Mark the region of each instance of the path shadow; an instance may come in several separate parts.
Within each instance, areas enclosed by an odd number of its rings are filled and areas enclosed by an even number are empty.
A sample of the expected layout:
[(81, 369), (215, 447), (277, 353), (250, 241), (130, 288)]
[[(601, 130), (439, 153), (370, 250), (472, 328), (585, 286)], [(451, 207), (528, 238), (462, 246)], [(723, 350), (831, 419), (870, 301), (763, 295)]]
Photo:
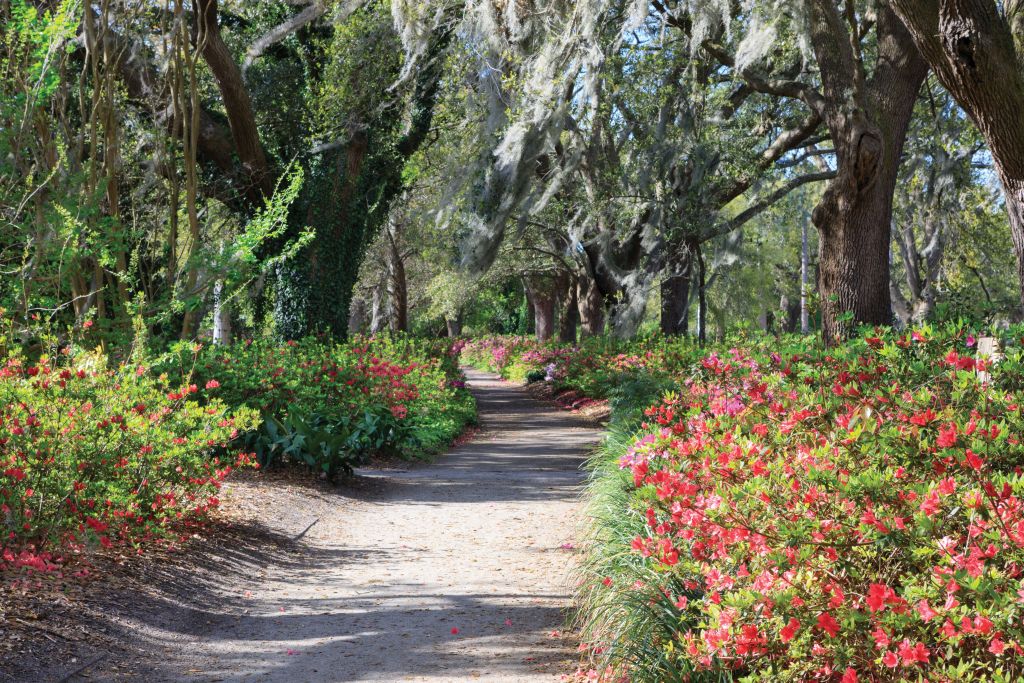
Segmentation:
[[(245, 596), (245, 586), (257, 587), (260, 574), (269, 569), (313, 594), (320, 578), (339, 568), (386, 567), (394, 551), (352, 543), (325, 543), (260, 524), (244, 524), (218, 530), (208, 542), (196, 543), (179, 561), (142, 564), (133, 580), (92, 599), (76, 617), (94, 631), (98, 642), (81, 646), (74, 664), (62, 653), (46, 667), (0, 667), (0, 681), (219, 681), (254, 680), (292, 683), (367, 680), (398, 680), (411, 675), (444, 675), (445, 671), (478, 672), (482, 680), (499, 673), (551, 666), (565, 656), (547, 634), (561, 626), (566, 595), (503, 591), (483, 593), (454, 588), (442, 593), (408, 576), (350, 594), (289, 600), (271, 595)], [(481, 438), (452, 450), (433, 464), (415, 464), (400, 470), (361, 470), (350, 486), (308, 492), (339, 516), (333, 522), (342, 526), (346, 507), (354, 501), (373, 504), (382, 511), (389, 506), (555, 502), (575, 500), (586, 477), (581, 468), (597, 435), (591, 425), (524, 396), (523, 390), (471, 372), (471, 388), (477, 396), (484, 430)], [(77, 671), (96, 652), (109, 654), (94, 666)], [(497, 611), (496, 601), (517, 603)]]

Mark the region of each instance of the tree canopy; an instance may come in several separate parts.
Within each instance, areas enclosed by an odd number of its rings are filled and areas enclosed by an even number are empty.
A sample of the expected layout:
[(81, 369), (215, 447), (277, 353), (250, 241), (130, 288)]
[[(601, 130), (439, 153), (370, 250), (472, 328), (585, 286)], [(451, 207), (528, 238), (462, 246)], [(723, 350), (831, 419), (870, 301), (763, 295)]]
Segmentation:
[[(935, 16), (925, 3), (804, 0), (734, 2), (481, 0), (311, 0), (104, 2), (5, 0), (0, 77), (0, 212), (4, 221), (0, 305), (25, 320), (43, 317), (74, 325), (95, 318), (112, 340), (132, 334), (131, 317), (142, 314), (153, 340), (270, 331), (283, 338), (358, 330), (527, 330), (568, 339), (607, 330), (625, 338), (647, 330), (701, 337), (739, 323), (793, 331), (800, 321), (837, 340), (858, 323), (899, 324), (950, 314), (1013, 320), (1020, 314), (1020, 246), (1015, 171), (1017, 118), (1008, 98), (990, 97), (994, 78), (1017, 94), (1018, 73), (996, 65), (1016, 63), (1017, 7), (985, 3)], [(966, 79), (963, 69), (974, 69), (992, 79)]]

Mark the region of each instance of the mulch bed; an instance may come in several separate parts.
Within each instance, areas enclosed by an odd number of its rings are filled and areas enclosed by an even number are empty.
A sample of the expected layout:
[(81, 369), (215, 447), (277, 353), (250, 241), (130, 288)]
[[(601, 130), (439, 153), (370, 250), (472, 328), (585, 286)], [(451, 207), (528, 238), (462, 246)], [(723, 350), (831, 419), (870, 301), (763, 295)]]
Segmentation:
[(611, 411), (608, 401), (594, 399), (574, 390), (569, 389), (557, 390), (551, 383), (540, 381), (524, 385), (525, 389), (534, 397), (571, 412), (589, 421), (604, 425), (610, 417)]

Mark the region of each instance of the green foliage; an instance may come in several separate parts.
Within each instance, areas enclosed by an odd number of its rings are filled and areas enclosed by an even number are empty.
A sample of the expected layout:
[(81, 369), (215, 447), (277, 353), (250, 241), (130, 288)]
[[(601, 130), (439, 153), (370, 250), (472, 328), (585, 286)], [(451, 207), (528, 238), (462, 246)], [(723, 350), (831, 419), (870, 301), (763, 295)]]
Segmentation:
[(275, 297), (275, 322), (278, 335), (287, 340), (325, 331), (342, 339), (348, 332), (350, 302), (366, 250), (382, 226), (407, 176), (405, 165), (426, 136), (434, 105), (436, 75), (429, 69), (418, 77), (407, 110), (387, 85), (396, 83), (401, 72), (400, 50), (387, 3), (377, 1), (358, 9), (343, 25), (337, 25), (326, 53), (326, 75), (316, 96), (320, 134), (338, 141), (328, 150), (316, 155), (310, 164), (308, 184), (292, 219), (309, 223), (317, 238), (290, 264), (279, 269)]
[(46, 352), (31, 360), (7, 333), (0, 340), (6, 350), (0, 371), (0, 503), (4, 516), (4, 553), (0, 566), (35, 566), (32, 549), (69, 553), (98, 544), (135, 543), (169, 537), (183, 523), (191, 523), (217, 505), (216, 493), (223, 478), (236, 466), (246, 465), (250, 458), (241, 451), (237, 437), (257, 425), (257, 411), (228, 405), (208, 389), (198, 389), (189, 373), (173, 378), (152, 373), (145, 357), (136, 357), (130, 365), (109, 367), (106, 356), (47, 338)]
[(194, 372), (200, 384), (216, 384), (217, 395), (231, 405), (244, 406), (260, 412), (262, 424), (243, 438), (263, 467), (289, 463), (302, 464), (333, 479), (377, 454), (409, 458), (430, 456), (446, 447), (475, 417), (475, 405), (445, 344), (407, 338), (355, 339), (347, 343), (334, 343), (313, 337), (281, 344), (264, 340), (248, 341), (230, 346), (208, 346), (193, 359), (189, 345), (181, 346), (163, 362), (168, 372), (184, 374)]

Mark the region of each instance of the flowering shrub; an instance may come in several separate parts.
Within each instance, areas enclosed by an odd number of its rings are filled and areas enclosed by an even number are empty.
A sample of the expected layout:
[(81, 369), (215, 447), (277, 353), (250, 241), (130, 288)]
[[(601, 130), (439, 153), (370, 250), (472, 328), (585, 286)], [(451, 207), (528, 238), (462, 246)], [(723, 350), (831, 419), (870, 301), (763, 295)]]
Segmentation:
[(166, 537), (174, 525), (186, 525), (217, 505), (217, 488), (233, 467), (248, 464), (250, 456), (228, 448), (240, 433), (255, 426), (255, 412), (247, 409), (232, 410), (216, 396), (216, 384), (200, 387), (187, 377), (177, 380), (154, 376), (143, 364), (107, 369), (105, 359), (99, 355), (62, 353), (32, 361), (15, 353), (0, 363), (0, 506), (3, 535), (0, 539), (0, 569), (55, 570), (66, 556), (95, 546), (134, 543)]
[[(590, 563), (584, 615), (598, 660), (612, 668), (607, 680), (797, 680), (841, 681), (924, 680), (1020, 680), (1024, 672), (1024, 484), (1022, 462), (1024, 353), (1012, 348), (998, 365), (974, 358), (973, 338), (951, 331), (940, 334), (926, 328), (905, 336), (881, 331), (831, 351), (805, 345), (774, 353), (761, 345), (710, 352), (648, 414), (640, 434), (614, 467), (603, 468), (604, 504), (616, 507), (614, 529), (596, 529)], [(634, 622), (627, 636), (621, 620)], [(977, 370), (992, 372), (986, 382)]]
[(182, 375), (194, 372), (200, 382), (217, 382), (219, 396), (232, 405), (245, 405), (262, 414), (261, 426), (246, 436), (263, 466), (286, 460), (303, 463), (331, 476), (356, 466), (369, 454), (382, 452), (405, 456), (427, 455), (446, 446), (475, 415), (475, 408), (447, 343), (387, 337), (334, 343), (312, 338), (280, 344), (265, 340), (248, 341), (230, 346), (208, 346), (194, 360), (187, 349), (180, 349), (172, 367)]

